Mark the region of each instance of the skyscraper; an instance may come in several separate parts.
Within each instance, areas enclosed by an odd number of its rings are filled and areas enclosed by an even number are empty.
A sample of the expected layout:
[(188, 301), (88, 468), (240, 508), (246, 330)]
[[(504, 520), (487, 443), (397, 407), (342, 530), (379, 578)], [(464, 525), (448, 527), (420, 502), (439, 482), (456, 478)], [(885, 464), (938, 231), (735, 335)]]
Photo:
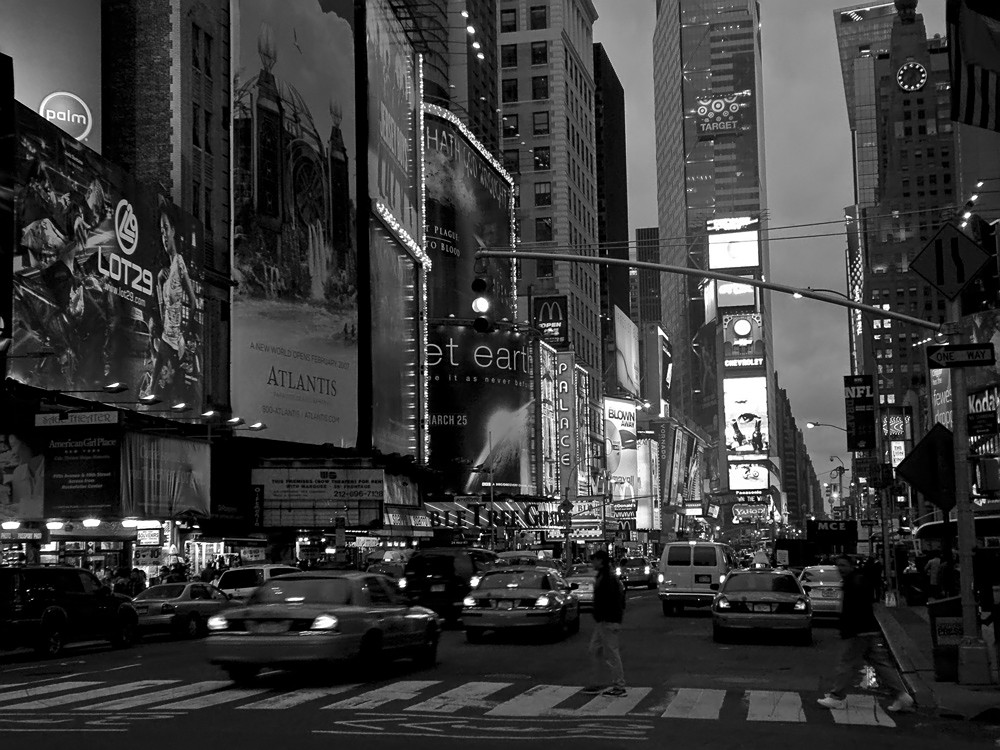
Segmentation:
[[(637, 287), (636, 306), (631, 315), (643, 332), (649, 324), (660, 325), (662, 317), (662, 302), (661, 279), (665, 275), (658, 271), (637, 269)], [(636, 256), (638, 261), (645, 262), (659, 263), (659, 229), (655, 227), (636, 229)]]
[[(760, 11), (756, 0), (659, 0), (653, 48), (660, 250), (661, 262), (760, 279), (769, 275), (764, 158)], [(714, 488), (780, 503), (781, 475), (771, 436), (774, 430), (774, 406), (770, 295), (745, 285), (710, 281), (694, 276), (683, 280), (672, 277), (662, 290), (663, 323), (674, 345), (676, 377), (673, 392), (673, 408), (693, 420), (718, 442), (710, 452), (706, 474)]]

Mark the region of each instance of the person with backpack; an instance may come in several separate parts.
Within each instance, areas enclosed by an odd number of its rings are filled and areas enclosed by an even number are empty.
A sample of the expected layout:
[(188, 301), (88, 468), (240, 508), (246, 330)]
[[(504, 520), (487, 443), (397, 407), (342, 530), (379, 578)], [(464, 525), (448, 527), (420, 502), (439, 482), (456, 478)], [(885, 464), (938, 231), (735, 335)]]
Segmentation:
[[(625, 606), (625, 588), (610, 566), (610, 558), (606, 550), (598, 549), (590, 558), (596, 573), (593, 598), (593, 615), (596, 625), (588, 648), (595, 679), (592, 685), (584, 689), (583, 693), (622, 697), (626, 695), (625, 681), (620, 651), (619, 638)], [(610, 687), (605, 688), (601, 679), (606, 673), (610, 674)]]

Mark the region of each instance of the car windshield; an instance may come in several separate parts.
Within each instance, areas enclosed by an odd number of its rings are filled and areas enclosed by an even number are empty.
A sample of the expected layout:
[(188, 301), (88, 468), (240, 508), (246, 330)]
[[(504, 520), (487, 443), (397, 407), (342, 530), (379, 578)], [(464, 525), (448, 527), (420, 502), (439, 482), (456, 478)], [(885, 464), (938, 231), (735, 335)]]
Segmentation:
[(836, 568), (810, 568), (803, 571), (802, 580), (803, 583), (842, 584), (842, 577)]
[(523, 572), (507, 572), (491, 573), (484, 576), (479, 584), (478, 589), (513, 589), (517, 588), (550, 590), (548, 577), (544, 573), (525, 571)]
[(569, 576), (594, 576), (594, 569), (589, 565), (575, 565), (570, 571)]
[(277, 603), (300, 604), (326, 604), (345, 605), (350, 603), (352, 588), (350, 581), (344, 578), (323, 577), (321, 578), (284, 578), (274, 579), (255, 591), (249, 600), (251, 604), (272, 604)]
[(187, 584), (167, 584), (165, 585), (157, 585), (145, 590), (136, 596), (136, 600), (163, 599), (173, 599), (181, 596)]
[(747, 575), (733, 575), (726, 581), (724, 589), (726, 593), (742, 591), (775, 592), (781, 593), (796, 594), (800, 593), (798, 585), (794, 577), (790, 575), (759, 575), (755, 574)]
[(630, 568), (644, 568), (649, 564), (643, 559), (629, 559), (625, 561), (625, 567)]

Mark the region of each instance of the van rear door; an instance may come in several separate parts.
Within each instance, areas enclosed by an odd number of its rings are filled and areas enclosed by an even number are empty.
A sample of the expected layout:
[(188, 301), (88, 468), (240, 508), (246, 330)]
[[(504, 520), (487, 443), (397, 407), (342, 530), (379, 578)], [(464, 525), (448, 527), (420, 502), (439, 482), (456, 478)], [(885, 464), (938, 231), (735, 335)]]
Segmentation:
[(725, 564), (720, 547), (706, 544), (699, 544), (694, 546), (692, 552), (693, 564), (692, 568), (693, 574), (693, 588), (697, 590), (713, 591), (712, 584), (720, 584), (719, 575), (725, 571)]
[(661, 562), (661, 571), (664, 577), (664, 583), (670, 587), (682, 590), (690, 590), (693, 586), (693, 576), (691, 562), (692, 546), (688, 544), (670, 544), (664, 552)]

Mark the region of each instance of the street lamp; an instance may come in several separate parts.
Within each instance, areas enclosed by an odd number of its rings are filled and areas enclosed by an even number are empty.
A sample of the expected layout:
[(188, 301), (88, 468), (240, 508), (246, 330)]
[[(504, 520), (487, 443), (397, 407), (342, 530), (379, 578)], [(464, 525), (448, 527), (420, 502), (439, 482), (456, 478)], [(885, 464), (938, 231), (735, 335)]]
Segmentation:
[(846, 433), (847, 432), (846, 428), (837, 425), (826, 423), (810, 421), (806, 423), (807, 428), (812, 429), (819, 427), (828, 427), (839, 430)]

